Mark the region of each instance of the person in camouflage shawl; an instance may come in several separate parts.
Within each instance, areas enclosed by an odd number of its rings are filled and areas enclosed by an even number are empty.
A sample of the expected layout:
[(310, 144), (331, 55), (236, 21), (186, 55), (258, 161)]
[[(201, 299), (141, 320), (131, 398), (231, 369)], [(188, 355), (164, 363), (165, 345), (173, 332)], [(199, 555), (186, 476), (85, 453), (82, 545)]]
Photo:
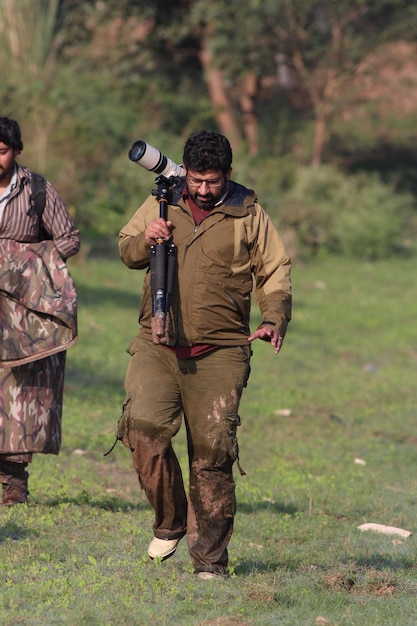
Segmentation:
[(18, 122), (0, 116), (0, 479), (2, 483), (2, 504), (9, 505), (27, 502), (28, 490), (28, 476), (27, 467), (36, 452), (58, 454), (61, 442), (61, 418), (66, 351), (77, 339), (76, 291), (64, 260), (78, 252), (80, 244), (79, 233), (62, 200), (50, 182), (46, 180), (46, 202), (41, 216), (31, 209), (32, 172), (15, 161), (23, 148)]

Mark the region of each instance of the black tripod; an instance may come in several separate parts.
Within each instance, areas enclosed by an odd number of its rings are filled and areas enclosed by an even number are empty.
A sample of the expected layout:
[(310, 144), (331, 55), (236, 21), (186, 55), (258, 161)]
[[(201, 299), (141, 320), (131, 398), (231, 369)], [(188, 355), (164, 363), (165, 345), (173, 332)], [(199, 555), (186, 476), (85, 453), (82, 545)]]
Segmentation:
[[(155, 245), (151, 246), (150, 266), (151, 280), (152, 312), (152, 339), (154, 344), (166, 344), (168, 341), (168, 335), (170, 323), (170, 317), (169, 313), (171, 296), (173, 291), (176, 257), (176, 246), (170, 241), (166, 241), (163, 239), (157, 239)], [(169, 201), (172, 182), (164, 176), (160, 176), (154, 181), (157, 185), (157, 189), (152, 192), (157, 198), (159, 202), (159, 217), (167, 220), (167, 206)]]

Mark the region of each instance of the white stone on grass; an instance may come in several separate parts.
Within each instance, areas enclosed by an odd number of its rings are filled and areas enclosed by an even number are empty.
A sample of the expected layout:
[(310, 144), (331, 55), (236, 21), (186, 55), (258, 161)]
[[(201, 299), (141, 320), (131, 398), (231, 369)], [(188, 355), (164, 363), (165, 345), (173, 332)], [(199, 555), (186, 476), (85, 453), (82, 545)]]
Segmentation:
[(402, 537), (408, 537), (412, 535), (410, 531), (403, 529), (391, 526), (381, 524), (373, 523), (365, 523), (358, 527), (359, 530), (364, 531), (370, 530), (381, 533), (389, 535), (398, 535)]

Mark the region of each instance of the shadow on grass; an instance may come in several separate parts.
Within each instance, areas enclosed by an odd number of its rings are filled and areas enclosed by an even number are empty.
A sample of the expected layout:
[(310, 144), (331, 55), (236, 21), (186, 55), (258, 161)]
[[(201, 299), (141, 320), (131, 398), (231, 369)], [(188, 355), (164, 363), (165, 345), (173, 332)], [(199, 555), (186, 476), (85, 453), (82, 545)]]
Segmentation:
[(404, 571), (414, 569), (416, 563), (412, 560), (407, 558), (390, 558), (377, 554), (370, 555), (365, 558), (360, 558), (355, 560), (355, 564), (357, 567), (370, 568), (383, 571), (388, 569), (394, 571)]
[[(318, 565), (314, 566), (314, 570), (322, 575), (337, 575), (341, 581), (344, 577), (363, 578), (366, 574), (370, 575), (372, 571), (381, 572), (404, 572), (413, 570), (415, 565), (411, 559), (407, 559), (387, 558), (376, 554), (370, 556), (365, 559), (357, 559), (353, 564), (349, 562), (343, 565), (337, 563), (330, 566), (327, 564)], [(255, 559), (240, 560), (238, 564), (235, 568), (235, 574), (239, 576), (246, 576), (256, 574), (280, 572), (295, 573), (305, 570), (305, 565), (300, 563), (298, 560), (293, 561), (287, 558), (282, 561), (271, 562), (266, 560), (262, 562), (261, 558), (253, 558)], [(348, 569), (343, 573), (344, 567)], [(342, 586), (347, 587), (344, 583)]]
[(7, 521), (4, 525), (0, 527), (0, 544), (8, 539), (15, 541), (23, 539), (30, 535), (32, 536), (36, 533), (29, 532), (25, 529), (19, 526), (15, 523), (11, 521)]
[(246, 560), (239, 561), (239, 564), (235, 566), (234, 573), (238, 576), (246, 576), (267, 573), (273, 573), (277, 571), (281, 571), (292, 572), (296, 571), (297, 567), (289, 567), (287, 563), (279, 562), (263, 562), (259, 559), (252, 559)]
[(87, 494), (81, 494), (78, 496), (66, 496), (51, 498), (38, 503), (50, 507), (56, 507), (67, 504), (77, 506), (90, 507), (94, 509), (99, 509), (111, 512), (119, 512), (140, 511), (150, 508), (147, 503), (136, 503), (113, 497), (95, 498), (91, 497)]
[(254, 503), (242, 502), (238, 502), (238, 512), (249, 514), (254, 512), (258, 512), (264, 510), (272, 511), (278, 514), (286, 514), (292, 516), (296, 515), (300, 510), (292, 504), (287, 504), (276, 502), (263, 501)]

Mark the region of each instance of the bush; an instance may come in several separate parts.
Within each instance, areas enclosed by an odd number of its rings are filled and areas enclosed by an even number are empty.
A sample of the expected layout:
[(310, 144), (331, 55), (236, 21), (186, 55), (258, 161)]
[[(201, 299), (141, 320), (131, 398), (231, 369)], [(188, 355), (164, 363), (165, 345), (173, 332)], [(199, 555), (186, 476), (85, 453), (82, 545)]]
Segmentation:
[(381, 259), (398, 252), (403, 246), (402, 237), (413, 212), (413, 200), (410, 195), (396, 193), (388, 186), (382, 183), (378, 176), (361, 174), (348, 177), (329, 165), (312, 168), (304, 168), (299, 170), (294, 184), (288, 192), (284, 193), (281, 205), (280, 218), (284, 226), (293, 230), (296, 234), (299, 255), (315, 255), (332, 253), (364, 259)]

